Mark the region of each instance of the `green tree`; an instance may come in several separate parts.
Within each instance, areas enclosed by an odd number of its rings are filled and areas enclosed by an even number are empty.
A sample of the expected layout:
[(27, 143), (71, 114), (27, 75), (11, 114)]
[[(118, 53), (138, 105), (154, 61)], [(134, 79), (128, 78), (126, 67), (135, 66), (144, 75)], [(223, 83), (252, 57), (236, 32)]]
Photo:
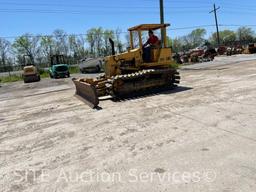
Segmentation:
[(204, 44), (205, 40), (206, 30), (204, 29), (199, 28), (192, 31), (192, 32), (187, 35), (180, 37), (174, 39), (173, 42), (173, 49), (176, 51), (174, 52), (181, 51), (187, 51), (187, 50), (195, 48)]
[(5, 66), (7, 62), (8, 56), (8, 55), (10, 52), (11, 47), (11, 43), (5, 39), (1, 38), (0, 39), (0, 54), (1, 62), (0, 62), (2, 66)]
[(92, 29), (88, 30), (86, 34), (86, 40), (89, 44), (90, 52), (91, 55), (95, 55), (95, 40), (96, 42), (95, 38), (95, 34), (94, 34), (95, 32), (93, 27)]
[(183, 51), (184, 44), (184, 40), (183, 42), (182, 38), (174, 38), (172, 41), (172, 46), (173, 52), (178, 52)]
[(70, 35), (68, 39), (69, 39), (69, 45), (70, 53), (73, 58), (73, 61), (76, 61), (81, 59), (87, 56), (87, 52), (88, 53), (85, 48), (85, 40), (83, 36), (82, 35), (78, 36), (74, 35)]
[[(230, 30), (224, 30), (219, 32), (220, 42), (222, 44), (228, 46), (232, 45), (236, 40), (236, 33), (234, 31)], [(209, 39), (212, 45), (213, 44), (215, 47), (217, 44), (217, 33), (215, 33), (217, 32), (213, 33), (211, 37)]]
[(77, 57), (78, 47), (77, 40), (75, 35), (70, 35), (68, 38), (68, 42), (70, 53), (73, 57)]
[(117, 49), (119, 53), (122, 53), (123, 51), (123, 45), (121, 41), (120, 35), (122, 32), (123, 31), (119, 28), (118, 27), (115, 31), (115, 40), (116, 38), (115, 44)]
[(42, 38), (41, 36), (40, 43), (40, 47), (42, 60), (46, 63), (50, 63), (49, 61), (50, 55), (54, 54), (52, 52), (52, 50), (54, 46), (54, 42), (52, 37), (48, 36), (43, 36)]
[(113, 30), (109, 30), (107, 29), (105, 30), (101, 27), (97, 28), (93, 28), (87, 31), (86, 40), (89, 44), (90, 49), (90, 53), (94, 56), (101, 56), (108, 55), (110, 52), (109, 40), (108, 39), (110, 38), (115, 39), (114, 32)]
[(103, 50), (103, 36), (104, 32), (102, 28), (103, 27), (98, 27), (100, 28), (96, 28), (94, 29), (94, 33), (96, 48), (96, 56), (102, 56)]
[(39, 36), (34, 36), (30, 34), (26, 33), (28, 34), (25, 34), (20, 37), (19, 37), (14, 41), (13, 46), (15, 50), (16, 54), (20, 55), (20, 56), (24, 55), (28, 55), (29, 56), (32, 63), (35, 63), (35, 59), (39, 56), (40, 51), (39, 40), (40, 40)]
[(68, 38), (66, 37), (68, 37), (65, 31), (61, 29), (56, 29), (53, 33), (53, 37), (54, 49), (55, 53), (53, 54), (62, 54), (67, 56), (69, 52)]
[(255, 38), (255, 34), (253, 30), (251, 29), (253, 28), (245, 27), (240, 27), (239, 29), (238, 27), (237, 33), (237, 37), (239, 41), (247, 43), (252, 42), (253, 42), (254, 38)]
[(76, 37), (77, 51), (78, 58), (80, 59), (84, 58), (88, 56), (88, 50), (86, 48), (86, 43), (85, 38), (81, 35)]
[(194, 30), (189, 34), (188, 34), (187, 38), (189, 45), (190, 43), (192, 47), (197, 47), (201, 45), (205, 42), (205, 38), (204, 38), (206, 34), (206, 30), (201, 28), (199, 28)]
[(105, 30), (103, 35), (104, 45), (104, 56), (110, 55), (111, 53), (111, 47), (109, 42), (109, 38), (113, 39), (114, 41), (114, 31), (112, 30)]

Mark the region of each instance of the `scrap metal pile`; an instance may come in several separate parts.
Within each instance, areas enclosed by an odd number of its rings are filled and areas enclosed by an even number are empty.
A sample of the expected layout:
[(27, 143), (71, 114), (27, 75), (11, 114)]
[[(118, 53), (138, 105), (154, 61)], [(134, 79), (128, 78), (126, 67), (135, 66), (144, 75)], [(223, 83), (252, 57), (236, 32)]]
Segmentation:
[(185, 63), (193, 63), (202, 62), (206, 62), (214, 60), (214, 57), (217, 56), (217, 51), (215, 49), (211, 48), (206, 48), (208, 49), (202, 48), (195, 48), (197, 49), (193, 49), (187, 52), (180, 53), (176, 53), (173, 57), (173, 58), (176, 62), (180, 64)]

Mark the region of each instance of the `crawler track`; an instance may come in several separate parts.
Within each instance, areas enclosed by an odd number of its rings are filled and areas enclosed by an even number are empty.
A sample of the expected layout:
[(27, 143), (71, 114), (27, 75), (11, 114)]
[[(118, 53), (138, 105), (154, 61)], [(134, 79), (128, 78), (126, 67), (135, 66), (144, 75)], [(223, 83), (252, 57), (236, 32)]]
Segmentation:
[(125, 97), (131, 95), (129, 94), (134, 94), (139, 93), (142, 91), (163, 87), (176, 87), (180, 80), (179, 72), (178, 72), (174, 69), (151, 69), (147, 70), (144, 70), (129, 74), (115, 76), (108, 80), (107, 85), (109, 94), (115, 97)]

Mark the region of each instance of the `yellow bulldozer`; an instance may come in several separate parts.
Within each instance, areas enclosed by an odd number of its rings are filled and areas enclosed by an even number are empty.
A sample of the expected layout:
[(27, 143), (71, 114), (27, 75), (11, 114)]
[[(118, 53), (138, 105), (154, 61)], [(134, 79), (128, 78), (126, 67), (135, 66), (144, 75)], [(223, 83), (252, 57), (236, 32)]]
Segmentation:
[[(74, 78), (72, 79), (76, 87), (76, 94), (85, 101), (90, 107), (94, 108), (98, 106), (100, 97), (109, 95), (115, 98), (129, 97), (129, 95), (135, 95), (145, 91), (165, 87), (169, 87), (173, 88), (176, 87), (180, 80), (180, 75), (175, 66), (175, 63), (172, 59), (172, 51), (170, 47), (167, 47), (167, 42), (166, 29), (171, 24), (142, 24), (128, 29), (130, 34), (130, 47), (126, 53), (115, 54), (114, 43), (110, 38), (110, 42), (112, 47), (112, 55), (105, 58), (105, 74), (95, 78)], [(142, 37), (142, 33), (146, 31), (154, 31), (157, 30), (162, 30), (160, 43), (161, 45), (150, 48), (150, 61), (145, 61), (143, 55), (144, 49)], [(138, 36), (139, 43), (137, 49), (134, 45), (134, 39), (136, 33), (136, 40)]]

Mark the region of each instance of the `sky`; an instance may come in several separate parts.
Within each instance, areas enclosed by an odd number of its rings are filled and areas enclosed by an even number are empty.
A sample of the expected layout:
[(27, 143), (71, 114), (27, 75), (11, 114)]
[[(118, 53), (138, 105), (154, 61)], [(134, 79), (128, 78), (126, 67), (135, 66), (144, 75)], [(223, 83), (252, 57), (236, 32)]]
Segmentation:
[[(69, 34), (84, 34), (91, 28), (98, 27), (102, 27), (106, 29), (121, 29), (125, 33), (129, 27), (145, 23), (159, 23), (159, 0), (74, 0), (70, 1), (66, 0), (46, 0), (42, 1), (28, 0), (0, 0), (1, 5), (0, 10), (0, 37), (4, 37), (10, 40), (25, 33), (48, 35), (52, 33), (55, 29), (62, 29)], [(168, 31), (169, 37), (177, 37), (187, 34), (196, 28), (201, 26), (207, 30), (207, 36), (209, 36), (216, 30), (215, 25), (214, 15), (209, 13), (213, 8), (214, 2), (216, 6), (221, 8), (218, 11), (218, 20), (220, 25), (220, 30), (229, 29), (235, 30), (240, 26), (248, 25), (256, 31), (256, 1), (254, 0), (188, 0), (164, 0), (164, 8), (165, 23), (172, 24)]]

